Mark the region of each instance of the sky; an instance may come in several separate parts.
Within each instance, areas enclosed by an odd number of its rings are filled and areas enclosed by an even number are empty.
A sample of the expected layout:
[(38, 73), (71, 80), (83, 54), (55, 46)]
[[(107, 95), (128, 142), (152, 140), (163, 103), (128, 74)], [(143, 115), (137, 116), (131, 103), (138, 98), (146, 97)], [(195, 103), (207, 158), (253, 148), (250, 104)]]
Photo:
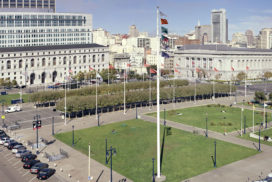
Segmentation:
[(169, 23), (168, 28), (170, 33), (175, 33), (181, 35), (183, 35), (192, 31), (199, 20), (201, 25), (210, 24), (211, 10), (224, 8), (229, 22), (229, 39), (231, 39), (232, 34), (236, 32), (244, 32), (248, 29), (254, 30), (253, 31), (256, 36), (262, 28), (272, 28), (272, 0), (56, 0), (57, 12), (65, 12), (88, 13), (93, 14), (93, 29), (102, 28), (113, 34), (122, 33), (120, 34), (128, 33), (130, 26), (134, 24), (140, 32), (147, 32), (154, 35), (156, 31), (156, 7), (159, 6), (161, 11), (166, 14)]

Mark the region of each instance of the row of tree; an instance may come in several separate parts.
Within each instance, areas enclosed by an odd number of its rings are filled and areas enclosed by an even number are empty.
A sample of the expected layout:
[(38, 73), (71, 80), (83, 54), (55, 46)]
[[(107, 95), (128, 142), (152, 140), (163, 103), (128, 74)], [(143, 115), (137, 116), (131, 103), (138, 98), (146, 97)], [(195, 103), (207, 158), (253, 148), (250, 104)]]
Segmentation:
[[(58, 91), (51, 91), (37, 92), (30, 95), (30, 99), (32, 102), (39, 103), (47, 102), (52, 101), (56, 101), (64, 97), (64, 92), (65, 91), (62, 90)], [(118, 84), (102, 85), (98, 86), (97, 93), (99, 95), (103, 95), (108, 94), (108, 93), (112, 95), (118, 93), (123, 92), (124, 88), (123, 82)], [(83, 88), (76, 90), (68, 90), (67, 93), (67, 97), (76, 96), (83, 96), (94, 95), (96, 94), (96, 90), (95, 86), (91, 86)], [(147, 82), (132, 82), (126, 83), (126, 91), (128, 91), (147, 90), (150, 86), (150, 82), (146, 81)], [(168, 87), (174, 87), (172, 86), (179, 87), (186, 86), (190, 83), (186, 80), (171, 80), (167, 81), (162, 81), (160, 82), (160, 86), (161, 88)], [(152, 81), (151, 83), (151, 87), (152, 89), (156, 88), (156, 81)]]
[[(67, 99), (67, 112), (69, 113), (74, 112), (78, 112), (83, 111), (89, 109), (94, 109), (96, 106), (96, 100), (94, 95), (90, 95), (88, 96), (72, 96)], [(98, 107), (103, 108), (101, 107), (106, 107), (120, 105), (124, 104), (123, 93), (119, 93), (112, 95), (103, 95), (98, 97)], [(149, 102), (149, 92), (145, 91), (135, 91), (126, 93), (126, 104), (132, 103), (141, 102)], [(185, 97), (189, 97), (194, 96), (195, 92), (195, 87), (193, 85), (180, 87), (175, 89), (175, 98)], [(196, 88), (196, 92), (198, 96), (209, 95), (213, 94), (213, 84), (199, 84)], [(160, 98), (163, 100), (172, 100), (174, 96), (173, 88), (161, 88), (160, 91)], [(228, 93), (230, 88), (229, 89), (229, 85), (223, 84), (215, 84), (215, 93)], [(57, 103), (57, 109), (64, 112), (64, 98)], [(151, 100), (156, 100), (156, 89), (153, 89), (151, 95)]]
[(255, 94), (254, 100), (258, 103), (263, 103), (263, 102), (268, 100), (272, 101), (272, 93), (270, 93), (267, 97), (264, 92), (260, 91), (256, 91)]
[(17, 85), (17, 81), (15, 80), (10, 81), (10, 78), (5, 78), (7, 79), (0, 78), (0, 86), (9, 87), (16, 86)]

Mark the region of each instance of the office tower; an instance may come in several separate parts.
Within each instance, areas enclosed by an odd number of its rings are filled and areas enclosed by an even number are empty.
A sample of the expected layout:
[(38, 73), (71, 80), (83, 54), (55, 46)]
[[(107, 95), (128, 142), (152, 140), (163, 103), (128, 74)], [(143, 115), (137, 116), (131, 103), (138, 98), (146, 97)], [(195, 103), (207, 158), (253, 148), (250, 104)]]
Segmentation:
[(219, 10), (212, 10), (211, 13), (211, 24), (212, 28), (211, 29), (212, 35), (211, 39), (212, 43), (227, 43), (228, 37), (228, 21), (226, 18), (226, 11), (225, 9), (221, 9)]
[(30, 11), (35, 12), (33, 11), (46, 12), (55, 12), (56, 8), (56, 4), (55, 0), (0, 0), (0, 7), (1, 11)]

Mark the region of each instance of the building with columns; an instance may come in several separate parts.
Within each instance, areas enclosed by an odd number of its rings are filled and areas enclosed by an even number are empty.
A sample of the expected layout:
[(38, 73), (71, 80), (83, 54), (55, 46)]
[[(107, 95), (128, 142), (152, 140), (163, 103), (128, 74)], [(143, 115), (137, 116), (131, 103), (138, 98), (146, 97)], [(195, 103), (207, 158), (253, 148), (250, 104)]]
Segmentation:
[[(237, 74), (241, 72), (246, 72), (248, 79), (261, 78), (266, 71), (271, 71), (272, 67), (272, 50), (259, 49), (237, 48), (231, 48), (224, 45), (186, 45), (178, 48), (175, 52), (174, 65), (178, 64), (179, 73), (174, 76), (184, 79), (215, 79), (216, 77), (222, 80), (228, 80), (236, 78)], [(197, 74), (197, 69), (202, 71), (206, 74)], [(246, 70), (247, 66), (250, 69)]]
[(103, 46), (96, 44), (80, 44), (78, 45), (63, 45), (49, 46), (27, 47), (5, 48), (0, 48), (0, 78), (14, 80), (16, 80), (19, 85), (39, 85), (56, 83), (63, 82), (67, 75), (75, 75), (80, 72), (89, 72), (90, 67), (97, 71), (101, 71), (103, 69), (108, 69), (109, 65), (109, 52), (108, 47)]

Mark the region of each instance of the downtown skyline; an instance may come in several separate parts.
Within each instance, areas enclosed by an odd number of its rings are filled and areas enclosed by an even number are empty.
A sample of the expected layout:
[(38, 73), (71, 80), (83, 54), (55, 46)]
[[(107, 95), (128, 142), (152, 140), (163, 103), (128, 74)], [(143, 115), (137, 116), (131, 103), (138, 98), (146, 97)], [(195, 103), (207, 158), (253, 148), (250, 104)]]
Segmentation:
[(79, 0), (75, 1), (71, 0), (59, 0), (57, 3), (57, 12), (74, 12), (89, 13), (93, 15), (93, 25), (94, 29), (98, 28), (102, 28), (114, 34), (120, 33), (123, 34), (128, 33), (129, 26), (135, 24), (140, 32), (147, 32), (153, 35), (155, 34), (156, 22), (156, 6), (159, 6), (161, 11), (168, 15), (169, 23), (169, 29), (170, 33), (174, 33), (182, 35), (188, 33), (193, 30), (199, 20), (201, 25), (210, 24), (211, 10), (223, 8), (226, 9), (226, 14), (229, 21), (229, 39), (231, 39), (232, 34), (236, 32), (244, 32), (248, 29), (254, 30), (253, 31), (256, 36), (262, 28), (268, 28), (272, 27), (272, 9), (270, 9), (272, 2), (263, 0), (259, 1), (249, 0), (240, 0), (236, 1), (232, 0), (224, 0), (220, 1), (212, 0), (208, 0), (204, 2), (201, 0), (194, 0), (189, 2), (174, 0), (165, 1), (161, 0), (149, 0), (151, 1), (141, 0), (136, 1), (128, 0), (116, 0), (112, 1), (106, 0)]

